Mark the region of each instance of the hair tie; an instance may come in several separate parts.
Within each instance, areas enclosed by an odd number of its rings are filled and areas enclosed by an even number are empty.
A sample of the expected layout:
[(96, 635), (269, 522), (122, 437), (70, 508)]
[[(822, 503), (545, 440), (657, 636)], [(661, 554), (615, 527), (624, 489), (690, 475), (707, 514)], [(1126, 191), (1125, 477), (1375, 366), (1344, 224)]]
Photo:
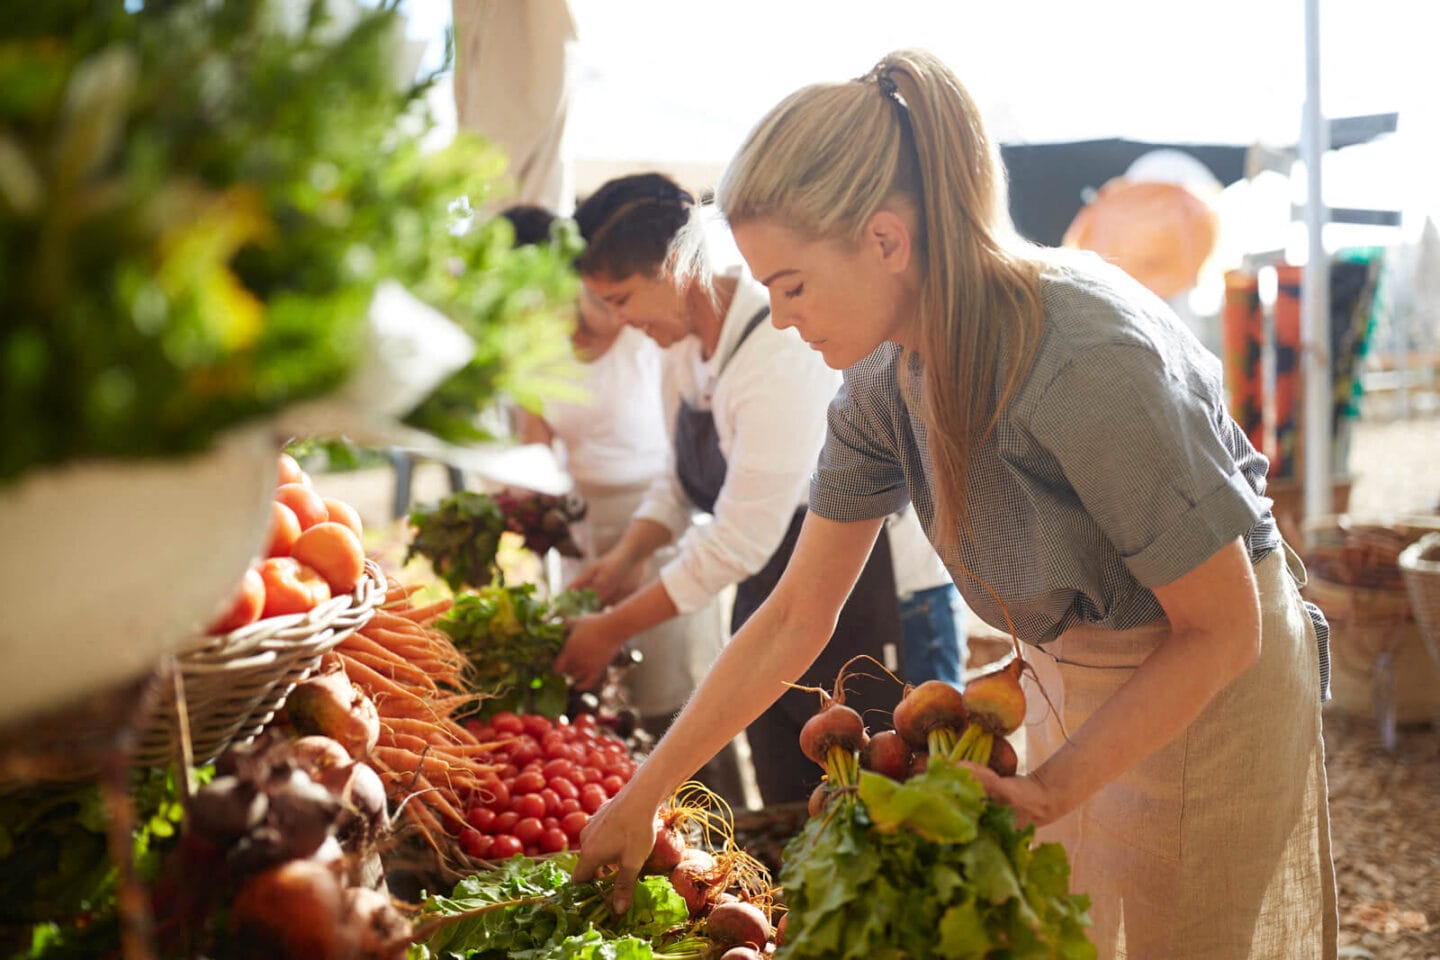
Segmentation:
[(889, 68), (882, 68), (877, 73), (876, 78), (876, 82), (882, 94), (888, 98), (898, 102), (899, 98), (898, 88), (891, 74)]
[(891, 74), (891, 67), (884, 65), (878, 65), (858, 80), (863, 83), (868, 82), (874, 82), (883, 96), (898, 104), (903, 105), (897, 85)]

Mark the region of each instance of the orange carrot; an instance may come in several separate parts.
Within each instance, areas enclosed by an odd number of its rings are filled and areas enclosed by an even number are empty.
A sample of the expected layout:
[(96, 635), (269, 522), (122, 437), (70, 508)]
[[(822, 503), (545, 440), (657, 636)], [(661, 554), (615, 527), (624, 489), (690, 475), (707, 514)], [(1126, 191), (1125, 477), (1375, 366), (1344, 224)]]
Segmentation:
[(437, 688), (435, 680), (422, 669), (406, 662), (386, 657), (379, 657), (365, 651), (355, 650), (342, 651), (348, 659), (368, 667), (393, 681), (411, 686), (417, 694), (435, 692)]
[(407, 658), (387, 645), (378, 641), (362, 630), (352, 633), (343, 639), (335, 648), (343, 652), (364, 652), (376, 657), (381, 657), (399, 662), (410, 662)]
[(419, 624), (424, 624), (438, 617), (449, 610), (453, 605), (453, 600), (446, 598), (421, 607), (414, 607), (392, 611)]
[(418, 699), (414, 691), (383, 675), (346, 653), (339, 651), (339, 655), (344, 663), (347, 675), (351, 681), (360, 685), (374, 700), (380, 693), (407, 698)]

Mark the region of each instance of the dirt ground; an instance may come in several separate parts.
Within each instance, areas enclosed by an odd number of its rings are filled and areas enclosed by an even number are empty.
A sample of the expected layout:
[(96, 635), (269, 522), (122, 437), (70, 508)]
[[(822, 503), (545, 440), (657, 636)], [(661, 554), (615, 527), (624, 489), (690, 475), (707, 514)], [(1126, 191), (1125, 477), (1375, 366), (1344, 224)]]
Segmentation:
[[(1339, 888), (1342, 958), (1365, 960), (1440, 960), (1440, 725), (1424, 723), (1400, 727), (1396, 751), (1388, 754), (1381, 746), (1374, 721), (1362, 713), (1349, 715), (1332, 707), (1325, 709), (1325, 729), (1333, 846)], [(1350, 462), (1355, 481), (1350, 500), (1351, 515), (1369, 517), (1434, 512), (1440, 499), (1440, 418), (1361, 422), (1356, 429)], [(392, 546), (404, 536), (392, 520), (393, 475), (386, 469), (317, 476), (321, 489), (355, 504), (368, 524)], [(432, 501), (448, 492), (444, 470), (426, 463), (415, 472), (413, 495), (417, 501)], [(977, 635), (975, 649), (977, 660), (994, 655), (1003, 649)], [(798, 824), (771, 824), (782, 832)]]

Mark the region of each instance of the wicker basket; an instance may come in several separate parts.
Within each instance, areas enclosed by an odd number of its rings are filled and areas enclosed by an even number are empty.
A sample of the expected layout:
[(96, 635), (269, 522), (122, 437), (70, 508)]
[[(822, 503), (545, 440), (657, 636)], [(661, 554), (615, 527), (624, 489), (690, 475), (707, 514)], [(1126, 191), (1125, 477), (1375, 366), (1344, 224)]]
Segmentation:
[(1421, 636), (1436, 667), (1440, 670), (1440, 533), (1429, 533), (1409, 546), (1400, 554), (1398, 562), (1409, 594), (1412, 609), (1420, 630)]
[[(319, 664), (321, 656), (367, 622), (384, 599), (387, 588), (386, 576), (373, 561), (367, 561), (365, 574), (351, 594), (335, 597), (307, 612), (260, 620), (225, 635), (204, 637), (177, 652), (194, 763), (211, 761), (233, 743), (246, 741), (258, 734), (283, 704), (291, 689)], [(162, 765), (178, 756), (178, 730), (174, 697), (168, 690), (139, 731), (135, 760), (139, 765)]]
[(1413, 515), (1367, 518), (1342, 515), (1317, 518), (1306, 524), (1308, 583), (1303, 592), (1324, 611), (1331, 626), (1331, 707), (1354, 716), (1374, 716), (1387, 748), (1393, 748), (1395, 725), (1424, 722), (1440, 711), (1440, 667), (1428, 657), (1398, 558), (1415, 541), (1440, 531), (1440, 517)]

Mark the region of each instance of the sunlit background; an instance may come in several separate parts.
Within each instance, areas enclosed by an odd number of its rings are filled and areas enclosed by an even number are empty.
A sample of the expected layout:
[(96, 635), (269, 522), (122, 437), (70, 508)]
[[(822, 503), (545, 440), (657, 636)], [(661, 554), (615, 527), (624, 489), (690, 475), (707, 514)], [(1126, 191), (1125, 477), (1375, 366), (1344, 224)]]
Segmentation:
[[(1119, 136), (1163, 142), (1293, 145), (1299, 140), (1304, 96), (1303, 3), (1299, 0), (1214, 0), (1186, 5), (1139, 0), (1035, 0), (1000, 4), (967, 0), (831, 0), (824, 2), (729, 0), (722, 4), (660, 0), (570, 0), (577, 28), (567, 143), (582, 191), (615, 165), (664, 164), (686, 171), (720, 168), (758, 117), (783, 96), (805, 83), (858, 76), (886, 51), (905, 46), (926, 46), (952, 65), (980, 101), (996, 138), (1007, 143), (1077, 140)], [(1333, 153), (1325, 160), (1326, 200), (1332, 206), (1432, 211), (1440, 207), (1440, 179), (1434, 176), (1440, 121), (1433, 103), (1440, 29), (1440, 4), (1407, 0), (1321, 0), (1322, 109), (1327, 117), (1399, 112), (1400, 130), (1382, 142)], [(438, 63), (451, 13), (451, 0), (406, 0), (412, 37), (428, 40), (427, 58)]]

